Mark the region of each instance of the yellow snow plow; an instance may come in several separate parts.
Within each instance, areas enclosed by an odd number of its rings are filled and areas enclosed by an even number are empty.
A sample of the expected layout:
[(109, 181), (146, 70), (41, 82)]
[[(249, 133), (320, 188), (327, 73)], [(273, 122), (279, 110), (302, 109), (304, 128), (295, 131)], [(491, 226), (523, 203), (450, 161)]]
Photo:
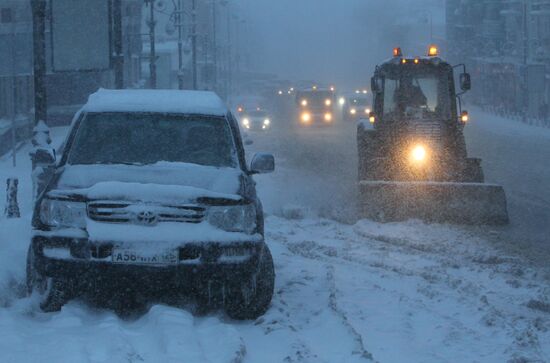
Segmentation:
[[(461, 110), (460, 95), (469, 90), (472, 84), (464, 65), (454, 67), (439, 58), (436, 46), (430, 46), (427, 57), (404, 58), (399, 48), (394, 49), (394, 58), (377, 67), (371, 85), (374, 97), (374, 111), (370, 114), (369, 121), (359, 123), (357, 133), (359, 164), (360, 209), (363, 217), (381, 221), (396, 221), (410, 219), (420, 219), (432, 222), (446, 222), (462, 224), (505, 224), (509, 222), (506, 198), (503, 188), (499, 185), (485, 184), (480, 159), (468, 157), (463, 132), (464, 127), (468, 121), (468, 113)], [(460, 66), (463, 70), (459, 76), (461, 92), (456, 94), (454, 82), (454, 70)]]

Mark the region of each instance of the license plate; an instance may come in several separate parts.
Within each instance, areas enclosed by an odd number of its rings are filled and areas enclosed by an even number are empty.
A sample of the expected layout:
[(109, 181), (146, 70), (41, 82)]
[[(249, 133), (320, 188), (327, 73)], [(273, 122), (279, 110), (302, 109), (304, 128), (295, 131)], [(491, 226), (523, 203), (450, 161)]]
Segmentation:
[(178, 254), (176, 250), (171, 250), (160, 252), (156, 252), (152, 253), (133, 250), (129, 250), (113, 249), (112, 256), (112, 262), (119, 264), (148, 264), (153, 265), (172, 264), (176, 264), (178, 261)]

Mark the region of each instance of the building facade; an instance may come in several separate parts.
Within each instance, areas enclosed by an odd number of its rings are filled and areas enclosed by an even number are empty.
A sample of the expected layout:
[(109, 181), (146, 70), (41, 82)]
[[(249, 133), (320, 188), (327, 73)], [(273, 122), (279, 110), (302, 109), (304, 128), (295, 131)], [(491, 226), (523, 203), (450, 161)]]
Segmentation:
[[(15, 114), (23, 116), (30, 114), (33, 107), (33, 30), (30, 0), (0, 0), (0, 118), (10, 118)], [(104, 70), (82, 72), (78, 71), (64, 72), (55, 72), (52, 68), (51, 18), (55, 16), (51, 11), (51, 2), (47, 0), (46, 39), (46, 83), (48, 106), (49, 124), (66, 123), (81, 105), (86, 102), (88, 95), (101, 87), (111, 89), (114, 85), (114, 72), (112, 68)], [(143, 5), (143, 0), (122, 0), (123, 53), (124, 57), (124, 87), (138, 87), (141, 76), (140, 72), (141, 38), (141, 16)], [(107, 27), (111, 30), (112, 24), (96, 24)]]
[(471, 100), (476, 103), (512, 115), (547, 120), (550, 116), (549, 112), (550, 96), (550, 0), (447, 0), (446, 7), (447, 33), (447, 41), (450, 57), (456, 62), (463, 62), (468, 65), (473, 76), (474, 84)]

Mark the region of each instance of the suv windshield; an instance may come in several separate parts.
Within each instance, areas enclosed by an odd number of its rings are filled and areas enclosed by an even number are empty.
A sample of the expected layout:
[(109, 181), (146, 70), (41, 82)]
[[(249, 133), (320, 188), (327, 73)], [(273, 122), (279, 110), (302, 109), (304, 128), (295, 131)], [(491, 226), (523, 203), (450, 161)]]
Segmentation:
[(181, 162), (220, 167), (237, 167), (237, 161), (234, 143), (228, 122), (223, 117), (190, 116), (138, 113), (99, 113), (87, 115), (81, 123), (70, 151), (68, 164), (152, 164), (163, 161), (170, 162)]
[(386, 76), (385, 81), (383, 110), (386, 117), (390, 119), (403, 114), (414, 115), (418, 118), (427, 119), (441, 118), (448, 119), (452, 117), (451, 115), (448, 82), (445, 77), (439, 77), (434, 74), (424, 74), (419, 76), (411, 75), (403, 75), (399, 77)]

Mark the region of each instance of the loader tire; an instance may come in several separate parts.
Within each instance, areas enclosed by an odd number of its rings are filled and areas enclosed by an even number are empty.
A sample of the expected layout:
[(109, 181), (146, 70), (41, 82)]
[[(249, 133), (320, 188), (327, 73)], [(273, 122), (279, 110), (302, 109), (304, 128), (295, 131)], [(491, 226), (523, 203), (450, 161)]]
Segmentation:
[(375, 180), (374, 173), (374, 165), (373, 160), (374, 156), (375, 130), (366, 130), (359, 124), (357, 131), (357, 138), (358, 160), (358, 177), (359, 181), (366, 180)]
[(473, 158), (468, 158), (466, 161), (466, 168), (464, 174), (464, 178), (465, 178), (464, 182), (477, 183), (484, 183), (484, 175), (483, 170), (481, 166), (481, 159)]

